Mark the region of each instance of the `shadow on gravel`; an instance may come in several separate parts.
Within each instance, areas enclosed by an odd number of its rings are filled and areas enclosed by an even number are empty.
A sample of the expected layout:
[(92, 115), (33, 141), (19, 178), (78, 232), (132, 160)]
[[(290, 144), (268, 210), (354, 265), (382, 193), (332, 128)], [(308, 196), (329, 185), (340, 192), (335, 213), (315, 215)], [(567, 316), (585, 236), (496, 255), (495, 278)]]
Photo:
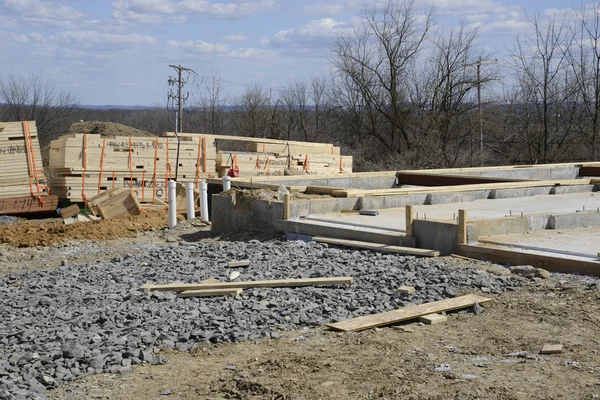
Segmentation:
[(181, 240), (187, 242), (195, 242), (212, 237), (212, 235), (210, 231), (199, 231), (195, 232), (186, 234), (182, 234), (180, 237)]

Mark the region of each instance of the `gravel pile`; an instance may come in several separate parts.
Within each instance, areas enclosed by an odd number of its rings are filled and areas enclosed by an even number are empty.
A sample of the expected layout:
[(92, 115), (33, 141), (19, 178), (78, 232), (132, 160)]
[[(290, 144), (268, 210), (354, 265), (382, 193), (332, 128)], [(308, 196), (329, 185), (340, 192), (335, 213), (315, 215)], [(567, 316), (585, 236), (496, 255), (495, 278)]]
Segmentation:
[[(101, 372), (128, 373), (134, 364), (167, 362), (157, 351), (161, 348), (175, 348), (184, 351), (203, 343), (214, 343), (279, 337), (278, 331), (298, 329), (456, 296), (461, 287), (480, 290), (486, 293), (498, 293), (514, 289), (527, 280), (516, 275), (498, 276), (474, 269), (449, 268), (440, 260), (332, 248), (311, 242), (252, 242), (244, 243), (204, 241), (166, 246), (145, 245), (142, 253), (105, 262), (11, 275), (0, 277), (0, 398), (44, 398), (44, 391), (80, 377)], [(228, 260), (251, 259), (250, 267), (236, 269), (242, 273), (238, 280), (250, 280), (342, 276), (354, 276), (354, 284), (349, 286), (264, 289), (246, 289), (240, 297), (180, 298), (175, 293), (157, 292), (147, 295), (137, 290), (145, 283), (196, 282), (212, 277), (227, 282), (231, 269), (225, 267)], [(403, 295), (395, 289), (407, 283), (417, 289), (413, 295)]]

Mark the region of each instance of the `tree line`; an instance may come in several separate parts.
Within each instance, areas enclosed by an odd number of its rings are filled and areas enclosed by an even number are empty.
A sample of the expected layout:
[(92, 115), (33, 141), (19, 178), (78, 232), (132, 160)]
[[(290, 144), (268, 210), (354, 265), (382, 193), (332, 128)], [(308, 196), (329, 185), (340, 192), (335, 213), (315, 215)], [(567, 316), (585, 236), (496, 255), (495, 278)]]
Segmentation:
[[(417, 10), (413, 2), (390, 0), (384, 7), (364, 9), (362, 22), (354, 25), (350, 31), (333, 38), (331, 49), (332, 75), (291, 82), (283, 89), (273, 90), (257, 85), (247, 85), (240, 96), (228, 96), (225, 82), (218, 72), (210, 73), (193, 86), (183, 117), (184, 131), (290, 140), (329, 142), (342, 146), (343, 153), (355, 156), (355, 170), (370, 170), (412, 168), (442, 168), (466, 166), (583, 161), (597, 160), (600, 146), (600, 4), (594, 2), (567, 13), (539, 14), (527, 17), (529, 28), (517, 38), (500, 68), (490, 62), (497, 57), (480, 42), (483, 27), (463, 22), (456, 26), (435, 25), (435, 9)], [(65, 132), (71, 122), (93, 120), (112, 121), (155, 133), (174, 130), (174, 115), (163, 106), (139, 110), (96, 110), (79, 108), (71, 93), (58, 90), (53, 82), (43, 77), (10, 75), (0, 77), (0, 121), (36, 119), (42, 145)]]

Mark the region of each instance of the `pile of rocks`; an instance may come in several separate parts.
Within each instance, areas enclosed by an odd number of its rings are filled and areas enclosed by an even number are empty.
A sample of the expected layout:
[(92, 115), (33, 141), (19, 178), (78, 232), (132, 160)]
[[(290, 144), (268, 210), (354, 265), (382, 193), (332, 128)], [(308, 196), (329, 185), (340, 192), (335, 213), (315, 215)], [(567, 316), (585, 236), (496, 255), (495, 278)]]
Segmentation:
[[(105, 262), (63, 267), (0, 277), (0, 397), (9, 399), (42, 396), (43, 391), (79, 377), (102, 372), (127, 373), (134, 364), (167, 362), (158, 352), (160, 348), (175, 348), (184, 351), (202, 343), (214, 343), (280, 337), (277, 332), (322, 324), (456, 296), (462, 289), (492, 293), (513, 290), (528, 279), (515, 275), (497, 276), (472, 268), (448, 268), (442, 259), (428, 259), (333, 248), (310, 242), (219, 242), (206, 241), (139, 248), (143, 252)], [(341, 276), (354, 276), (354, 283), (349, 286), (264, 289), (247, 289), (239, 297), (181, 298), (175, 293), (157, 291), (148, 296), (138, 290), (144, 283), (197, 282), (211, 277), (227, 282), (231, 270), (225, 265), (232, 259), (250, 259), (250, 266), (240, 269), (241, 275), (237, 280), (251, 280)], [(409, 296), (395, 290), (402, 285), (413, 285), (417, 290)]]

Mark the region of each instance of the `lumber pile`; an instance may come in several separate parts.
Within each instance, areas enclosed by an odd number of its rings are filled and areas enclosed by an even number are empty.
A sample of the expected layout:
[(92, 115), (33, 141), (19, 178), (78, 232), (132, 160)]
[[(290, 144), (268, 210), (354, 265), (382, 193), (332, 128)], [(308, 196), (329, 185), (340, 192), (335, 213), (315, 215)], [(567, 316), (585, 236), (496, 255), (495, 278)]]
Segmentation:
[(43, 165), (35, 121), (24, 121), (22, 122), (6, 122), (0, 123), (0, 214), (12, 214), (55, 210), (57, 205), (57, 198), (50, 195), (45, 174), (43, 170)]
[[(186, 133), (180, 133), (179, 162), (176, 166), (178, 139), (173, 132), (167, 132), (161, 137), (105, 137), (95, 134), (67, 134), (51, 142), (49, 162), (52, 177), (49, 181), (49, 187), (62, 199), (67, 199), (73, 202), (81, 202), (111, 188), (132, 188), (139, 202), (155, 204), (157, 198), (167, 201), (168, 180), (175, 177), (176, 169), (178, 182), (195, 182), (197, 189), (199, 181), (223, 176), (233, 164), (238, 168), (241, 176), (281, 176), (287, 168), (297, 169), (296, 173), (321, 174), (352, 173), (352, 157), (340, 155), (340, 148), (326, 143), (287, 142), (278, 140)], [(246, 143), (246, 152), (216, 151), (220, 141), (224, 143), (238, 142)]]
[(132, 190), (139, 201), (154, 203), (156, 197), (168, 201), (167, 192), (168, 180), (175, 177), (176, 169), (179, 182), (193, 181), (198, 185), (199, 180), (215, 176), (216, 149), (201, 137), (181, 137), (181, 144), (179, 150), (179, 166), (176, 165), (178, 144), (177, 138), (169, 137), (103, 137), (92, 134), (69, 134), (51, 142), (49, 164), (53, 176), (50, 180), (50, 187), (61, 198), (76, 202), (81, 202), (111, 188), (127, 188)]

